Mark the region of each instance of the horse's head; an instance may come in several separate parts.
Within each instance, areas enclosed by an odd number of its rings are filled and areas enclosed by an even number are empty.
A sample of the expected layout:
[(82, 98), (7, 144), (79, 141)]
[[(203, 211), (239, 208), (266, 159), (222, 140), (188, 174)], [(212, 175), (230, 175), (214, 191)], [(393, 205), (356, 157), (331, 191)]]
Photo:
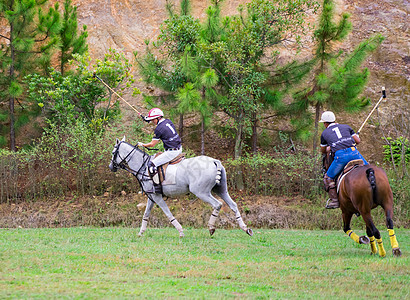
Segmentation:
[(112, 172), (116, 172), (120, 166), (121, 162), (121, 157), (119, 153), (120, 151), (120, 147), (121, 143), (125, 141), (125, 135), (124, 137), (121, 141), (118, 139), (116, 139), (116, 143), (112, 152), (112, 157), (109, 167)]
[(333, 161), (334, 158), (331, 152), (329, 151), (325, 152), (327, 153), (322, 154), (322, 173), (326, 173), (326, 172), (330, 166)]
[(143, 172), (142, 167), (146, 164), (150, 157), (147, 153), (141, 150), (137, 147), (125, 142), (125, 136), (121, 141), (116, 138), (116, 143), (112, 152), (112, 158), (109, 167), (111, 171), (116, 172), (120, 168), (124, 169), (131, 172), (135, 175)]

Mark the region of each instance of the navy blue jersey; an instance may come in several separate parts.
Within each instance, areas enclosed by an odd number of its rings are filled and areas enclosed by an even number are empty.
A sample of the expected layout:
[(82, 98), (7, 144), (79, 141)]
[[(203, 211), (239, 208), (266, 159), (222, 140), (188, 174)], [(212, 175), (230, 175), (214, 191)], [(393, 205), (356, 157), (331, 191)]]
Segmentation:
[(321, 139), (321, 147), (331, 146), (331, 152), (334, 153), (339, 150), (348, 148), (353, 146), (355, 142), (352, 136), (356, 134), (350, 126), (344, 124), (332, 123), (322, 132)]
[(171, 148), (177, 148), (181, 147), (181, 140), (177, 132), (173, 123), (168, 119), (162, 119), (164, 120), (160, 122), (155, 129), (153, 139), (160, 140), (164, 143), (164, 147), (166, 151), (167, 150)]

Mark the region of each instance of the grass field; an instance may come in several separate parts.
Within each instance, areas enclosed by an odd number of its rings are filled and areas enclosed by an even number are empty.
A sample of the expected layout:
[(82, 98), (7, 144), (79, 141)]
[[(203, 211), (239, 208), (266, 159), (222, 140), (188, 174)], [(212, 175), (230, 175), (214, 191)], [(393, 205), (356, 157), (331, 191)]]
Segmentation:
[[(73, 299), (180, 298), (200, 299), (241, 298), (264, 299), (290, 298), (325, 299), (330, 297), (340, 299), (388, 298), (395, 299), (410, 299), (410, 230), (397, 229), (396, 233), (403, 255), (399, 258), (392, 257), (390, 244), (387, 233), (383, 227), (382, 235), (387, 253), (386, 259), (371, 255), (369, 246), (356, 244), (341, 231), (257, 230), (252, 238), (239, 230), (217, 230), (213, 238), (209, 236), (207, 229), (185, 229), (185, 239), (179, 239), (177, 231), (171, 228), (149, 229), (144, 237), (138, 238), (136, 228), (65, 228), (61, 229), (0, 229), (0, 299), (28, 298), (32, 299), (67, 298)], [(357, 230), (358, 235), (363, 235), (363, 231)]]

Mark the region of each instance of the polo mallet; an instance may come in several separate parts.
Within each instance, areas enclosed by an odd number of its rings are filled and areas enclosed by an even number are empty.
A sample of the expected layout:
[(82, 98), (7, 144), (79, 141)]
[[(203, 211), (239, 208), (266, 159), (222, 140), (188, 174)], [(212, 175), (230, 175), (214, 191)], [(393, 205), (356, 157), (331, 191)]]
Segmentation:
[(385, 87), (382, 87), (382, 95), (380, 99), (372, 110), (367, 117), (357, 132), (358, 136), (360, 132), (369, 118), (375, 110), (376, 109), (377, 109), (379, 105), (382, 100), (382, 99), (386, 98), (386, 94)]
[(116, 92), (107, 84), (100, 78), (96, 74), (96, 72), (93, 73), (93, 78), (97, 78), (98, 80), (116, 95), (122, 100), (136, 112), (141, 116), (143, 115), (129, 103)]

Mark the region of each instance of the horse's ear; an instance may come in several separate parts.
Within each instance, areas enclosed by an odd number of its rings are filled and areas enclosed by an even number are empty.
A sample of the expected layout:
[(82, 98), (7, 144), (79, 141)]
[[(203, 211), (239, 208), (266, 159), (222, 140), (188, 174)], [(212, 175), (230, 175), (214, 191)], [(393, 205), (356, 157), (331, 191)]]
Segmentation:
[(120, 141), (117, 137), (116, 140), (116, 145), (120, 143)]
[(121, 141), (125, 141), (126, 137), (125, 139), (125, 134), (123, 138)]

